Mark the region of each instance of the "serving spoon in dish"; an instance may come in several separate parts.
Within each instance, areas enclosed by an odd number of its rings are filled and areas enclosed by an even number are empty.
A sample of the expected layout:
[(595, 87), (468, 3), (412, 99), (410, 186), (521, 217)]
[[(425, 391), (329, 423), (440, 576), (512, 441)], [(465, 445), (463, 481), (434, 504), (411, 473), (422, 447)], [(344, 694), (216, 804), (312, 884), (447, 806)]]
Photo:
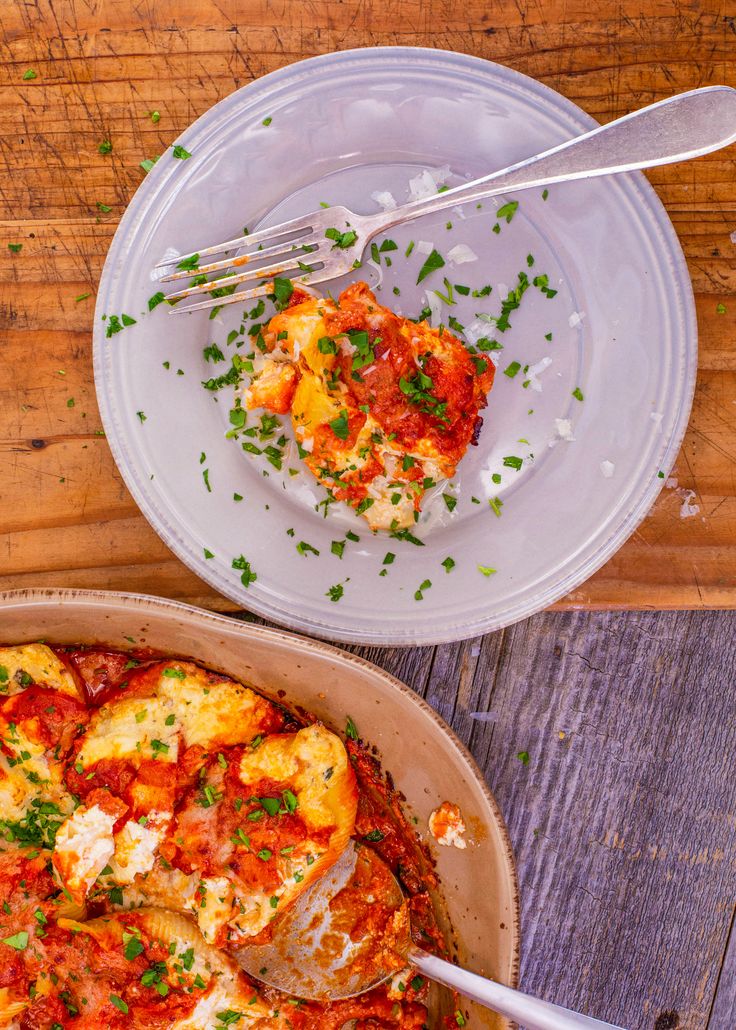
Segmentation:
[[(308, 287), (343, 275), (359, 265), (365, 247), (375, 235), (405, 221), (471, 201), (560, 182), (636, 170), (695, 158), (736, 142), (736, 89), (725, 86), (710, 86), (679, 94), (641, 109), (492, 174), (379, 214), (359, 215), (342, 206), (329, 207), (256, 232), (160, 262), (156, 269), (175, 269), (160, 277), (161, 283), (189, 279), (196, 273), (196, 281), (167, 297), (175, 313), (246, 301), (275, 292), (273, 277), (289, 277), (293, 283)], [(238, 286), (259, 280), (255, 287), (238, 290)], [(180, 306), (179, 301), (192, 297), (196, 302)], [(229, 256), (201, 263), (219, 253)], [(208, 300), (195, 299), (209, 294)]]
[(412, 940), (408, 904), (400, 886), (386, 863), (370, 848), (351, 842), (337, 863), (298, 898), (273, 927), (271, 942), (240, 948), (234, 956), (244, 970), (257, 979), (301, 999), (331, 1001), (357, 996), (384, 982), (409, 966), (431, 981), (437, 982), (515, 1021), (528, 1030), (622, 1030), (612, 1024), (554, 1005), (460, 968), (416, 946)]

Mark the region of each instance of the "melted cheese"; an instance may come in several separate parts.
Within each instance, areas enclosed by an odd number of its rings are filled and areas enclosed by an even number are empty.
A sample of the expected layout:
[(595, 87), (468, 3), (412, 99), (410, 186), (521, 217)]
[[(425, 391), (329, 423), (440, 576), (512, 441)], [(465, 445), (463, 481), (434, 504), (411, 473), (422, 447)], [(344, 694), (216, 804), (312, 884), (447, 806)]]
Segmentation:
[[(173, 702), (164, 698), (133, 698), (124, 698), (103, 706), (93, 715), (86, 731), (81, 739), (81, 746), (74, 760), (86, 769), (104, 759), (124, 758), (136, 765), (142, 759), (155, 757), (162, 762), (175, 763), (178, 757), (178, 731), (175, 725), (170, 724), (169, 716), (175, 714)], [(166, 750), (151, 745), (154, 740), (165, 746)]]
[(73, 676), (51, 649), (44, 644), (30, 644), (11, 647), (0, 647), (0, 693), (12, 695), (21, 692), (24, 688), (22, 681), (24, 673), (36, 684), (57, 690), (62, 693), (76, 698), (80, 697)]
[(262, 779), (271, 779), (289, 784), (299, 800), (299, 813), (306, 823), (316, 829), (344, 824), (355, 813), (354, 782), (342, 740), (319, 723), (292, 734), (280, 734), (267, 737), (257, 749), (243, 755), (239, 772), (240, 779), (245, 787)]
[(62, 782), (62, 770), (59, 764), (51, 760), (43, 745), (24, 731), (33, 728), (33, 719), (16, 724), (13, 728), (0, 717), (0, 733), (4, 749), (11, 754), (0, 753), (0, 820), (21, 820), (27, 812), (33, 800), (39, 798), (57, 805), (64, 814), (73, 811), (74, 801)]
[(183, 678), (167, 677), (163, 670), (157, 686), (157, 695), (167, 706), (167, 712), (173, 712), (176, 720), (170, 730), (171, 734), (182, 733), (186, 746), (200, 745), (208, 749), (250, 742), (270, 720), (272, 711), (270, 703), (250, 689), (228, 678), (218, 682), (193, 663), (176, 663), (176, 669), (184, 674)]
[(233, 910), (234, 893), (230, 882), (225, 876), (217, 877), (201, 878), (198, 889), (201, 895), (194, 913), (201, 932), (206, 941), (214, 942), (220, 929), (228, 923)]
[(171, 813), (151, 811), (144, 825), (132, 819), (128, 820), (116, 835), (114, 843), (114, 854), (110, 861), (113, 879), (116, 884), (125, 885), (132, 883), (136, 876), (146, 873), (151, 870), (155, 862), (156, 850), (163, 839), (171, 819)]
[(115, 816), (104, 812), (97, 804), (89, 808), (81, 806), (62, 824), (57, 833), (53, 859), (53, 864), (64, 885), (75, 900), (83, 898), (113, 855), (115, 848), (113, 836)]

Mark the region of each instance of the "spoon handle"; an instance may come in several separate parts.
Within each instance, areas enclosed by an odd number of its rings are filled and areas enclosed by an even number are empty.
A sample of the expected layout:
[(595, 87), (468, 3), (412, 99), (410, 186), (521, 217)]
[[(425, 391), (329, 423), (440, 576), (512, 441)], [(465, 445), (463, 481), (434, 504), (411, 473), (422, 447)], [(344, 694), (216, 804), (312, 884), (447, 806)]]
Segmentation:
[(458, 967), (446, 961), (412, 947), (408, 954), (409, 962), (429, 979), (456, 990), (465, 997), (510, 1018), (529, 1030), (622, 1030), (622, 1028), (541, 1000)]

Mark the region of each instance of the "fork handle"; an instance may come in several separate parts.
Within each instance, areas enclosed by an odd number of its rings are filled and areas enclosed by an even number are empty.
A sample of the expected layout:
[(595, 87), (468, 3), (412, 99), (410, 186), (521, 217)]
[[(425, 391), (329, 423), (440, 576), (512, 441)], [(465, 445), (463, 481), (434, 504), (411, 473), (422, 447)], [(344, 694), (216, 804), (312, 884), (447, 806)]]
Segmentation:
[(377, 217), (381, 230), (424, 214), (499, 194), (571, 180), (629, 171), (691, 159), (726, 146), (736, 140), (736, 89), (726, 86), (710, 86), (679, 94), (643, 108), (537, 155), (488, 175), (443, 192), (434, 197), (413, 202)]
[(529, 1030), (622, 1030), (616, 1026), (533, 997), (465, 970), (413, 946), (407, 956), (409, 962), (429, 979), (455, 990), (465, 997), (506, 1016)]

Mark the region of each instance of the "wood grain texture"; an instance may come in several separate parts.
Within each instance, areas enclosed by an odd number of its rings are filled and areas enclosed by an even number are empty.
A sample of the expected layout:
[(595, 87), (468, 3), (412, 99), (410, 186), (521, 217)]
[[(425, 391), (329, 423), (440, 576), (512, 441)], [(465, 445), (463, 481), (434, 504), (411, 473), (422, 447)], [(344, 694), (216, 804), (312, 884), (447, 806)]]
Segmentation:
[(547, 613), (484, 639), (414, 651), (354, 649), (408, 682), (444, 716), (473, 753), (498, 800), (509, 827), (519, 869), (522, 904), (522, 989), (635, 1030), (732, 1030), (736, 1025), (736, 934), (732, 931), (736, 892), (736, 792), (732, 761), (736, 748), (736, 653), (732, 644), (736, 618), (732, 613), (574, 613)]
[[(0, 7), (0, 504), (1, 590), (33, 584), (143, 590), (231, 611), (233, 607), (185, 569), (150, 529), (121, 482), (100, 429), (91, 376), (91, 320), (96, 286), (116, 222), (142, 178), (140, 160), (160, 153), (179, 132), (213, 103), (257, 77), (302, 57), (350, 47), (398, 44), (451, 48), (499, 61), (541, 79), (603, 122), (680, 89), (719, 82), (736, 85), (736, 17), (724, 0), (600, 0), (594, 12), (584, 0), (469, 0), (460, 6), (445, 0), (162, 0), (131, 4), (126, 0), (6, 0)], [(678, 231), (695, 285), (701, 338), (701, 366), (693, 416), (676, 469), (679, 489), (693, 490), (700, 514), (682, 521), (677, 490), (664, 490), (653, 511), (616, 557), (559, 605), (563, 607), (730, 607), (736, 605), (736, 248), (728, 237), (736, 227), (735, 163), (733, 149), (685, 165), (656, 169), (650, 176)], [(113, 143), (110, 155), (97, 152), (105, 138)], [(23, 243), (21, 253), (10, 252), (6, 243)], [(29, 67), (38, 77), (22, 79)], [(158, 125), (148, 115), (160, 111)]]

